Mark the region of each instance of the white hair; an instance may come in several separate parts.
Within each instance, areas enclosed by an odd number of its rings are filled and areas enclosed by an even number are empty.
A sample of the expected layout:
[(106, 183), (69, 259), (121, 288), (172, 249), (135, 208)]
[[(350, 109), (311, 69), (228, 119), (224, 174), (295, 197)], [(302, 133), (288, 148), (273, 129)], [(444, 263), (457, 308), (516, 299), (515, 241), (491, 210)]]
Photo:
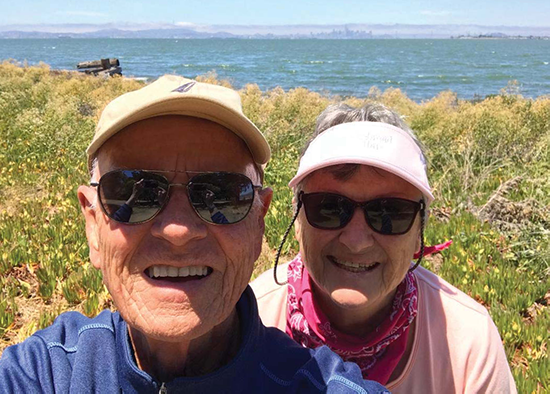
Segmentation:
[(359, 108), (355, 108), (345, 104), (335, 104), (328, 107), (318, 116), (315, 130), (311, 139), (306, 146), (306, 150), (310, 142), (327, 129), (337, 125), (345, 123), (363, 121), (387, 123), (396, 127), (408, 133), (409, 135), (417, 145), (425, 158), (425, 150), (423, 146), (416, 136), (414, 132), (403, 119), (403, 117), (396, 112), (379, 103), (370, 103)]
[[(90, 183), (94, 182), (98, 182), (97, 177), (98, 159), (96, 155), (92, 160), (90, 170)], [(97, 204), (98, 197), (96, 192), (94, 200), (91, 203), (90, 207), (93, 211), (96, 208)]]

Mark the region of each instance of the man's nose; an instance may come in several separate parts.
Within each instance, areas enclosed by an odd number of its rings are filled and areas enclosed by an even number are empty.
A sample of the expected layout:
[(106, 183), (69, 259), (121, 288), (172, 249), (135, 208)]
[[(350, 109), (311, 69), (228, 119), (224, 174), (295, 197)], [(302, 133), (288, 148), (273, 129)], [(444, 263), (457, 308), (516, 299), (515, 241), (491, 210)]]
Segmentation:
[(359, 253), (370, 247), (374, 244), (374, 233), (367, 223), (365, 217), (363, 210), (357, 207), (354, 212), (351, 221), (342, 229), (338, 240), (347, 247), (352, 253)]
[(169, 192), (169, 199), (167, 204), (159, 215), (155, 219), (151, 231), (153, 235), (159, 238), (163, 238), (176, 246), (182, 246), (191, 241), (204, 238), (207, 234), (207, 224), (197, 214), (192, 207), (188, 198), (186, 189), (181, 187), (173, 187)]

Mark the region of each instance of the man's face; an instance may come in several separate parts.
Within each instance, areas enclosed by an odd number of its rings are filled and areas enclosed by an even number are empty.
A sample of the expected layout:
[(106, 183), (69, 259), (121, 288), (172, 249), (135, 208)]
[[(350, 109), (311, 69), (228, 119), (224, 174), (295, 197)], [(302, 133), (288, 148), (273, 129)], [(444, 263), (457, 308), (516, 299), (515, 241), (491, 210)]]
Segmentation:
[[(420, 220), (418, 214), (413, 226), (407, 233), (400, 235), (382, 235), (372, 230), (368, 225), (362, 209), (356, 209), (350, 222), (343, 229), (327, 230), (314, 228), (307, 221), (303, 208), (297, 219), (296, 233), (303, 259), (312, 279), (320, 301), (330, 308), (337, 308), (357, 312), (374, 312), (386, 306), (393, 298), (396, 289), (408, 271), (413, 255), (419, 248), (419, 239)], [(417, 201), (422, 198), (421, 192), (412, 185), (394, 174), (367, 166), (360, 166), (358, 171), (349, 179), (343, 180), (336, 179), (328, 170), (320, 170), (315, 172), (304, 181), (303, 191), (307, 193), (320, 192), (327, 192), (339, 194), (360, 202), (381, 198), (394, 197)]]
[[(191, 340), (204, 334), (226, 319), (235, 307), (250, 278), (254, 263), (259, 255), (264, 228), (264, 217), (272, 195), (269, 189), (257, 192), (254, 205), (246, 218), (238, 223), (227, 225), (212, 225), (201, 220), (190, 205), (185, 187), (173, 187), (170, 191), (170, 198), (162, 212), (151, 221), (136, 225), (123, 224), (108, 218), (99, 207), (98, 201), (95, 209), (89, 206), (95, 202), (97, 192), (95, 188), (84, 186), (79, 188), (79, 197), (86, 219), (86, 228), (92, 264), (101, 270), (105, 283), (120, 313), (129, 325), (151, 338), (164, 341)], [(107, 141), (99, 152), (97, 180), (108, 171), (115, 169), (137, 169), (204, 172), (222, 171), (246, 174), (255, 184), (261, 183), (250, 153), (243, 140), (222, 126), (203, 119), (179, 116), (165, 116), (149, 119), (133, 124)], [(194, 276), (183, 279), (157, 279), (149, 277), (149, 268), (154, 266), (185, 267), (207, 267), (211, 273), (205, 277)], [(190, 174), (180, 172), (168, 175), (170, 183), (188, 183)]]

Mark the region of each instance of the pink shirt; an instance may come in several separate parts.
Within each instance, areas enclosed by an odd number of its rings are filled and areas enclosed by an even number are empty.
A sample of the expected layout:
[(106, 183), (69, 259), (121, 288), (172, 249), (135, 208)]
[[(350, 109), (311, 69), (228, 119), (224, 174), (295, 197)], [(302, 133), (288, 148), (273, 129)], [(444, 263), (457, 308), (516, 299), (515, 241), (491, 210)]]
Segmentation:
[[(418, 312), (412, 352), (401, 376), (385, 385), (394, 393), (517, 393), (516, 389), (497, 328), (485, 308), (456, 288), (426, 269), (419, 267), (415, 272), (418, 285)], [(285, 332), (286, 324), (287, 286), (277, 286), (273, 278), (273, 270), (268, 270), (251, 283), (257, 298), (261, 319), (266, 326), (274, 326)], [(287, 265), (279, 266), (278, 275), (280, 281), (286, 280)]]

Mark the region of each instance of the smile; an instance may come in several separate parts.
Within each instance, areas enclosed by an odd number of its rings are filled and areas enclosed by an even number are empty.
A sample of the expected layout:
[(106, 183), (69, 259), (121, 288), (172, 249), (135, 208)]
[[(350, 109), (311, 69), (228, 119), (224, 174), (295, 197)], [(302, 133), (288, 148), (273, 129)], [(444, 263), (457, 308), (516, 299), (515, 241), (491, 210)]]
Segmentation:
[(352, 272), (356, 273), (365, 272), (371, 271), (377, 268), (381, 263), (375, 262), (367, 265), (365, 264), (360, 264), (352, 262), (337, 259), (333, 256), (328, 256), (328, 259), (335, 265), (339, 268)]
[(208, 276), (212, 272), (212, 268), (205, 266), (198, 266), (178, 267), (163, 265), (156, 265), (150, 267), (146, 270), (147, 274), (150, 278), (156, 279), (173, 278), (183, 278), (194, 277), (195, 279), (199, 279)]

